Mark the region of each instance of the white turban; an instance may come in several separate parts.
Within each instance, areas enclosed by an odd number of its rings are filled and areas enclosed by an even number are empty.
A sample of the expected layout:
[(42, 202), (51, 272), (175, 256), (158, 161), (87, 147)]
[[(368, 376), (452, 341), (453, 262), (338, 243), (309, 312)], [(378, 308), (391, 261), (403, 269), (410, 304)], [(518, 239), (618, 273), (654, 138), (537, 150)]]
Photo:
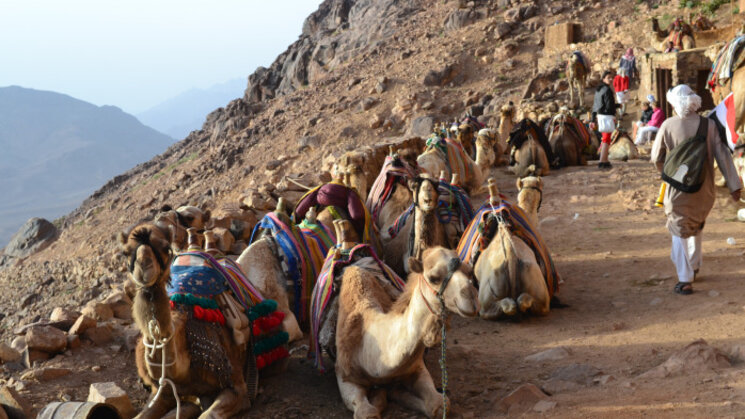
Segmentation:
[(696, 112), (701, 106), (701, 97), (695, 94), (695, 92), (688, 86), (684, 84), (681, 84), (668, 91), (666, 95), (667, 100), (673, 107), (675, 111), (679, 116), (684, 117)]

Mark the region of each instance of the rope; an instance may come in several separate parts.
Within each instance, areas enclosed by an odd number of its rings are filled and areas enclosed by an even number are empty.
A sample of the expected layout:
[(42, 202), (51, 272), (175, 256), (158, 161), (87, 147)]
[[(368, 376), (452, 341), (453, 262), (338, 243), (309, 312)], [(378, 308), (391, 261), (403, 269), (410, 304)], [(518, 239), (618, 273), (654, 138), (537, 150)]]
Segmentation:
[(443, 398), (443, 419), (447, 419), (448, 405), (447, 393), (448, 379), (448, 374), (446, 360), (446, 352), (447, 348), (446, 339), (446, 329), (447, 311), (445, 307), (444, 297), (442, 292), (437, 294), (441, 305), (441, 311), (440, 315), (441, 325), (441, 353), (439, 362), (441, 370), (441, 383)]
[[(164, 338), (158, 338), (161, 334), (157, 320), (149, 320), (148, 327), (148, 334), (153, 343), (148, 343), (147, 336), (143, 337), (143, 344), (145, 347), (145, 360), (148, 365), (161, 368), (161, 376), (158, 382), (159, 384), (158, 390), (153, 398), (148, 404), (148, 408), (152, 408), (156, 401), (161, 395), (164, 388), (168, 385), (171, 387), (176, 401), (176, 419), (180, 419), (180, 399), (174, 382), (170, 379), (166, 377), (166, 368), (175, 364), (175, 360), (167, 363), (167, 345), (173, 336), (173, 334)], [(155, 352), (158, 349), (162, 349), (161, 362), (159, 363), (150, 360), (154, 359)]]

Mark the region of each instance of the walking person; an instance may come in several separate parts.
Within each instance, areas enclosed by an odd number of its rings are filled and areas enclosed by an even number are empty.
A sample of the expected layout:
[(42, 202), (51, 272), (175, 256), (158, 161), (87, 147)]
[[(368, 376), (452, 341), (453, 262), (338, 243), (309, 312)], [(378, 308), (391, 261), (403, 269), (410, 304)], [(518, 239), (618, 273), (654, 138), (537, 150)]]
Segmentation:
[(635, 81), (638, 76), (638, 70), (636, 64), (636, 59), (633, 48), (628, 48), (626, 52), (620, 60), (619, 64), (619, 68), (624, 70), (625, 75), (629, 77), (629, 83), (631, 84)]
[(594, 97), (592, 112), (593, 121), (597, 121), (598, 130), (602, 136), (602, 140), (600, 148), (600, 160), (598, 167), (602, 169), (610, 169), (612, 166), (608, 159), (608, 154), (611, 141), (611, 134), (615, 129), (615, 114), (620, 105), (616, 103), (615, 94), (611, 85), (613, 78), (613, 72), (606, 70), (602, 76), (602, 82), (597, 88)]
[(613, 80), (613, 87), (616, 94), (617, 103), (621, 104), (620, 117), (618, 118), (622, 118), (626, 113), (626, 104), (628, 99), (629, 81), (629, 77), (628, 77), (625, 69), (621, 67), (618, 71), (616, 75)]
[[(715, 199), (714, 171), (713, 162), (716, 161), (725, 179), (732, 198), (735, 202), (740, 199), (742, 184), (733, 162), (729, 149), (719, 137), (718, 131), (714, 122), (700, 116), (696, 113), (701, 106), (701, 98), (686, 85), (679, 85), (669, 91), (666, 96), (668, 101), (673, 107), (677, 115), (667, 119), (659, 129), (652, 148), (651, 159), (668, 183), (664, 196), (664, 209), (667, 220), (666, 225), (672, 236), (671, 258), (676, 270), (678, 281), (674, 288), (675, 293), (686, 295), (693, 293), (692, 284), (702, 264), (702, 230)], [(700, 172), (695, 171), (700, 166)], [(687, 188), (689, 192), (682, 191)]]

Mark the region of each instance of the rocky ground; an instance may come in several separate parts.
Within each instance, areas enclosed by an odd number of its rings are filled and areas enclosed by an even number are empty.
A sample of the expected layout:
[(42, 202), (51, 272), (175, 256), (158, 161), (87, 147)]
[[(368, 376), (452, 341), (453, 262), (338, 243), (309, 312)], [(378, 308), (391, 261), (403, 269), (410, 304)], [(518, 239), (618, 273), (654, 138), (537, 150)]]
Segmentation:
[[(60, 237), (40, 253), (7, 261), (0, 273), (0, 387), (16, 390), (34, 412), (53, 400), (86, 400), (92, 383), (115, 382), (121, 390), (107, 389), (112, 398), (126, 392), (135, 408), (141, 408), (147, 395), (135, 375), (132, 347), (136, 334), (127, 311), (128, 299), (121, 290), (126, 270), (113, 235), (165, 204), (195, 204), (219, 212), (243, 202), (259, 216), (279, 198), (299, 196), (283, 175), (300, 176), (307, 185), (327, 180), (332, 162), (343, 152), (428, 135), (433, 121), (449, 121), (469, 110), (493, 127), (498, 109), (510, 99), (520, 104), (528, 81), (536, 75), (550, 81), (521, 104), (524, 114), (536, 107), (558, 106), (567, 99), (562, 63), (571, 47), (558, 51), (543, 51), (543, 27), (568, 20), (584, 22), (584, 42), (577, 45), (595, 62), (594, 73), (615, 62), (626, 46), (649, 47), (642, 29), (648, 16), (668, 17), (681, 12), (676, 2), (618, 1), (477, 1), (460, 10), (457, 1), (435, 2), (415, 1), (348, 2), (327, 0), (306, 23), (303, 37), (271, 67), (251, 75), (246, 97), (210, 114), (204, 126), (160, 156), (116, 177), (69, 215), (55, 222)], [(745, 414), (745, 371), (740, 361), (745, 341), (741, 301), (745, 286), (736, 281), (745, 271), (742, 225), (734, 221), (735, 207), (722, 191), (704, 234), (705, 265), (691, 297), (671, 293), (675, 281), (668, 257), (669, 239), (660, 210), (652, 207), (659, 179), (647, 161), (632, 161), (604, 173), (592, 166), (559, 170), (546, 177), (541, 227), (565, 281), (560, 296), (570, 307), (553, 311), (548, 317), (507, 324), (454, 318), (448, 342), (451, 397), (456, 415), (465, 418), (516, 414), (563, 416), (646, 416), (739, 417)], [(269, 417), (347, 417), (332, 376), (315, 374), (300, 347), (284, 374), (262, 379), (262, 394), (251, 414)], [(503, 192), (515, 197), (514, 177), (501, 168), (493, 170)], [(431, 372), (439, 379), (436, 350), (426, 356)], [(404, 417), (414, 415), (392, 404), (385, 416)], [(718, 15), (719, 22), (727, 20), (728, 5)], [(708, 343), (685, 348), (700, 337)], [(511, 398), (502, 400), (517, 388), (530, 383)], [(655, 369), (671, 357), (666, 370)]]

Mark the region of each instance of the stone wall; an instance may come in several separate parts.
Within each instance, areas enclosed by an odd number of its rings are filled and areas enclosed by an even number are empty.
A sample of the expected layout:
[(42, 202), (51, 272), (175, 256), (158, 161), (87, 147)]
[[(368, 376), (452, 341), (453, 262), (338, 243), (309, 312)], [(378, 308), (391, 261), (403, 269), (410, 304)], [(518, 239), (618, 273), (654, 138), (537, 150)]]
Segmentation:
[[(698, 48), (691, 50), (682, 51), (675, 53), (654, 53), (639, 57), (640, 84), (638, 92), (638, 99), (643, 102), (648, 94), (654, 94), (658, 100), (664, 101), (664, 95), (666, 88), (682, 84), (687, 84), (701, 96), (703, 101), (703, 108), (712, 108), (711, 94), (705, 88), (705, 81), (712, 64), (711, 59), (705, 54), (706, 48)], [(665, 76), (664, 72), (660, 72), (656, 70), (669, 70), (671, 77), (669, 86), (664, 86), (665, 82), (658, 79)]]
[(582, 25), (578, 23), (566, 22), (546, 27), (545, 32), (545, 38), (544, 47), (548, 49), (553, 49), (555, 50), (562, 49), (573, 43), (578, 43), (582, 41)]

